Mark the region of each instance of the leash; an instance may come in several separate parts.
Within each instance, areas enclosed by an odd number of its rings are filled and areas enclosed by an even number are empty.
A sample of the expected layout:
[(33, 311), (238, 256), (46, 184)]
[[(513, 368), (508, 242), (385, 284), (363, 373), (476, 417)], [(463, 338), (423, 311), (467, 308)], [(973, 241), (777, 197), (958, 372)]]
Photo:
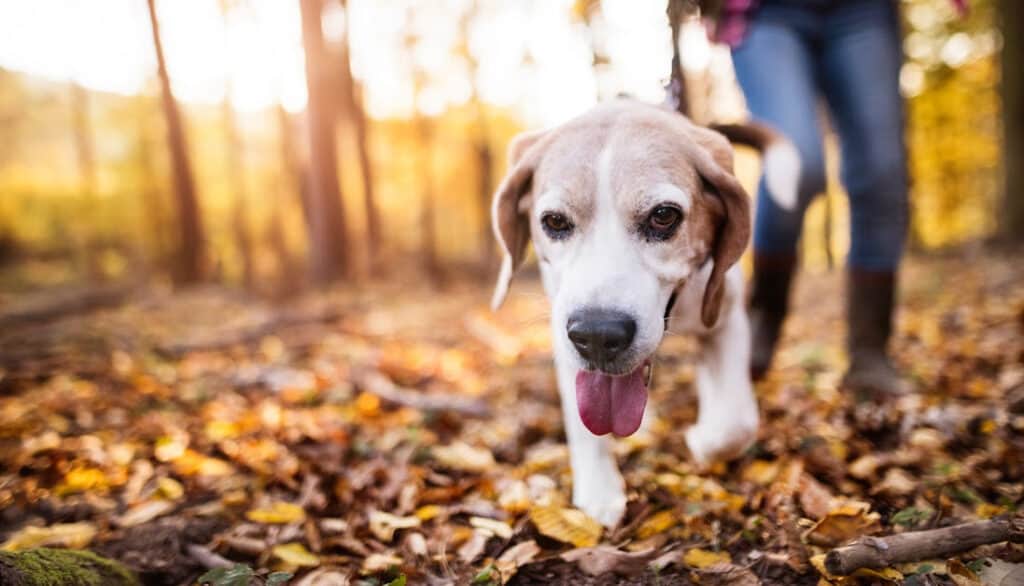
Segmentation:
[(684, 17), (692, 13), (696, 7), (694, 0), (668, 0), (666, 12), (671, 29), (672, 46), (673, 50), (670, 79), (666, 88), (666, 100), (669, 106), (683, 115), (689, 115), (690, 107), (685, 76), (682, 67), (680, 56), (679, 43), (680, 29)]

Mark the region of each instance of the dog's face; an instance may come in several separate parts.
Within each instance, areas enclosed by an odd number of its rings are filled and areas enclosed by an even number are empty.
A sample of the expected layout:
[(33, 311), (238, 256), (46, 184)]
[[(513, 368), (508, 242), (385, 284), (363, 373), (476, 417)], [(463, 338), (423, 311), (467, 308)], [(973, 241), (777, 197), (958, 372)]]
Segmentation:
[(715, 266), (705, 294), (700, 317), (709, 328), (717, 320), (724, 271), (739, 258), (749, 235), (749, 203), (731, 174), (731, 148), (722, 136), (693, 125), (676, 113), (630, 101), (615, 101), (555, 129), (518, 137), (510, 149), (510, 172), (496, 195), (494, 210), (495, 229), (506, 253), (494, 301), (500, 304), (513, 270), (524, 256), (527, 238), (532, 239), (551, 303), (556, 345), (577, 364), (577, 401), (584, 424), (595, 434), (631, 435), (639, 425), (646, 399), (646, 367), (661, 341), (674, 292), (711, 258)]

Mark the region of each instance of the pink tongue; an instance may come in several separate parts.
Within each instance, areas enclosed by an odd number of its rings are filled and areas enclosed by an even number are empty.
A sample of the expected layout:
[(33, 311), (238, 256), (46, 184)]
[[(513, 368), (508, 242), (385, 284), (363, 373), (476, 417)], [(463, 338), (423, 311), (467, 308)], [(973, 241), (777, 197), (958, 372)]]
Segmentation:
[(581, 370), (576, 375), (576, 395), (580, 417), (586, 427), (596, 435), (602, 435), (612, 432), (617, 436), (624, 437), (633, 434), (640, 426), (647, 398), (647, 391), (643, 374), (645, 365), (641, 365), (631, 373), (623, 376), (612, 376), (607, 374)]

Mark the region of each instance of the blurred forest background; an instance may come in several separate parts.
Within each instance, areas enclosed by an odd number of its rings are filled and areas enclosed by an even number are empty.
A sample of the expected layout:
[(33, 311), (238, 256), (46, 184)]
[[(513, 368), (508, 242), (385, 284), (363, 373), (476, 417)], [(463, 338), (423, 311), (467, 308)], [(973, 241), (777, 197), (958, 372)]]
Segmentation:
[[(563, 122), (599, 100), (624, 92), (649, 101), (661, 101), (671, 62), (671, 43), (664, 2), (601, 1), (395, 0), (208, 0), (177, 1), (0, 1), (0, 291), (12, 295), (59, 284), (143, 279), (151, 283), (217, 282), (283, 296), (312, 284), (402, 275), (439, 284), (460, 275), (488, 276), (495, 261), (487, 213), (492, 190), (504, 170), (504, 145), (518, 130)], [(1004, 19), (995, 0), (974, 0), (964, 18), (945, 0), (914, 0), (904, 3), (906, 61), (900, 80), (908, 102), (914, 214), (911, 247), (927, 251), (996, 235), (1002, 217), (1006, 234), (1021, 236), (1021, 40), (1011, 0), (1003, 1)], [(683, 27), (681, 46), (693, 117), (702, 123), (744, 118), (744, 106), (734, 81), (727, 48), (709, 46), (700, 23), (694, 19)], [(804, 259), (813, 267), (840, 262), (849, 241), (845, 199), (835, 178), (809, 214)], [(739, 162), (742, 181), (752, 188), (757, 178), (757, 158), (743, 153)], [(830, 177), (838, 176), (834, 141), (830, 141)]]

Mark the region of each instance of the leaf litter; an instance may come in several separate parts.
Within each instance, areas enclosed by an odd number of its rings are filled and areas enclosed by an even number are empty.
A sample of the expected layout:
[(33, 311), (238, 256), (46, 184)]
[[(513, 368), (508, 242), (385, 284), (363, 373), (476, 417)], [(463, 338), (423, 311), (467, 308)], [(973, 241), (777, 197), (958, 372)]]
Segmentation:
[[(843, 577), (828, 576), (820, 562), (824, 552), (855, 539), (1015, 514), (1024, 497), (1024, 268), (1010, 256), (967, 260), (952, 256), (909, 262), (893, 351), (922, 392), (886, 403), (866, 402), (837, 388), (844, 365), (840, 275), (804, 275), (775, 368), (757, 390), (765, 420), (757, 444), (738, 461), (700, 470), (686, 459), (682, 431), (695, 420), (693, 343), (670, 337), (659, 351), (652, 424), (644, 436), (617, 443), (617, 452), (630, 493), (626, 518), (610, 531), (570, 505), (571, 483), (551, 362), (545, 304), (535, 283), (496, 316), (485, 311), (483, 289), (464, 283), (432, 296), (406, 291), (334, 292), (301, 299), (286, 311), (310, 316), (251, 340), (237, 333), (257, 329), (283, 309), (209, 289), (153, 299), (41, 326), (0, 333), (0, 542), (6, 550), (51, 546), (94, 549), (132, 566), (147, 583), (271, 584), (288, 580), (300, 584), (708, 584), (1007, 583), (1024, 574), (1021, 546), (997, 543), (949, 560), (929, 560)], [(942, 276), (957, 275), (954, 288)]]

